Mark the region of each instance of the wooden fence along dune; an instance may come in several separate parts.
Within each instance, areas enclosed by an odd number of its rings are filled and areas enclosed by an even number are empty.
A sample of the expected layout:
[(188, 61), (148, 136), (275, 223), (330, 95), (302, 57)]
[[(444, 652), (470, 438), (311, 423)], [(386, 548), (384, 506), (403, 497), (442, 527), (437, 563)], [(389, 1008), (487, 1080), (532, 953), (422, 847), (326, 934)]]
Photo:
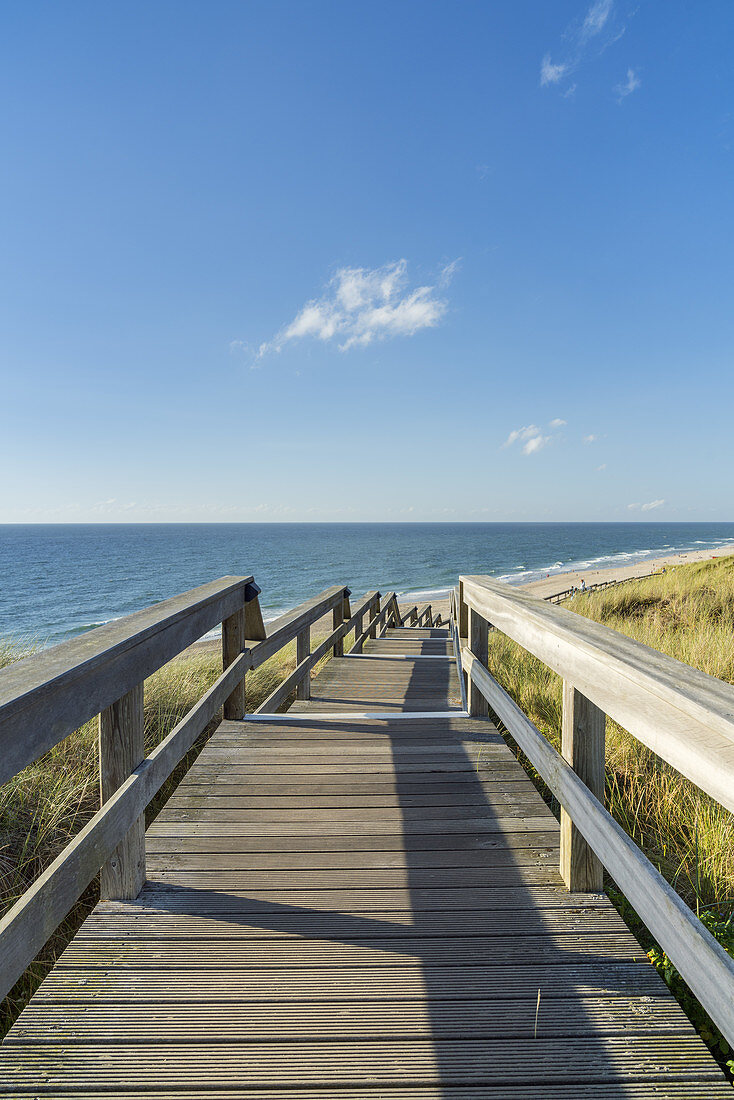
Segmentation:
[[(734, 810), (734, 688), (591, 621), (484, 576), (463, 576), (452, 593), (449, 623), (427, 607), (400, 608), (395, 592), (369, 592), (352, 605), (350, 589), (337, 584), (265, 627), (253, 577), (225, 577), (28, 658), (0, 671), (0, 781), (4, 783), (95, 715), (99, 715), (100, 810), (0, 922), (0, 993), (5, 996), (98, 873), (101, 899), (18, 1019), (0, 1049), (0, 1096), (301, 1097), (414, 1100), (545, 1097), (730, 1097), (730, 1085), (603, 892), (603, 869), (614, 879), (730, 1043), (734, 1044), (734, 963), (603, 807), (606, 714), (729, 810)], [(168, 736), (146, 757), (142, 738), (145, 678), (221, 622), (223, 674)], [(491, 675), (488, 664), (488, 630), (504, 632), (564, 678), (562, 754), (558, 754)], [(246, 675), (296, 639), (296, 667), (253, 714), (247, 712)], [(222, 721), (145, 835), (144, 809), (214, 718)], [(562, 806), (560, 827), (494, 724), (498, 718)], [(312, 650), (311, 628), (331, 612), (333, 632)]]

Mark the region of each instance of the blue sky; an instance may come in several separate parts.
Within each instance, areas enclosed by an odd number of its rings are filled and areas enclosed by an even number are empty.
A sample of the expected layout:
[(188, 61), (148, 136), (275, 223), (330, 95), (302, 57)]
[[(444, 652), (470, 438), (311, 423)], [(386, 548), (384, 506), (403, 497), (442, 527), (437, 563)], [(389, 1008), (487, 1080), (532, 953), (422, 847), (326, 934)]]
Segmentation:
[(405, 2), (229, 2), (77, 3), (5, 3), (1, 29), (0, 371), (2, 384), (0, 522), (247, 520), (732, 520), (734, 237), (734, 3), (721, 2)]

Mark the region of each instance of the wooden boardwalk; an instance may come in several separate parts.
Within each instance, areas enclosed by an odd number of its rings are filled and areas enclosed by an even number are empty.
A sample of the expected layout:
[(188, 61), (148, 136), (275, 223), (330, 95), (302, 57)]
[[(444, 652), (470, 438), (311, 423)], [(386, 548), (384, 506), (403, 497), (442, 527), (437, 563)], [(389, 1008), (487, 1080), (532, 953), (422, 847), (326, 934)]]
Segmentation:
[(402, 627), (365, 643), (364, 654), (333, 659), (312, 682), (311, 699), (297, 702), (288, 714), (222, 723), (147, 834), (147, 883), (136, 902), (100, 902), (11, 1030), (0, 1056), (0, 1096), (243, 1098), (274, 1100), (301, 1097), (414, 1100), (501, 1098), (729, 1098), (731, 1088), (604, 895), (569, 895), (558, 874), (559, 828), (554, 818), (490, 721), (465, 717), (447, 630)]

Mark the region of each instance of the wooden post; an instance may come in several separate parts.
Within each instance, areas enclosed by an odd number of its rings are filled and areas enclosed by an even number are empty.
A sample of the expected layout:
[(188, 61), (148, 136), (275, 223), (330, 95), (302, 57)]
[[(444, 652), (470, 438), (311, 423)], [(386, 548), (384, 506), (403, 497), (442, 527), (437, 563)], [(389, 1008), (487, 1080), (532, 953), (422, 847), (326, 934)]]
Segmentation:
[(363, 622), (364, 617), (364, 613), (360, 613), (356, 616), (355, 623), (355, 642), (361, 635), (364, 629)]
[[(246, 649), (246, 605), (245, 605), (222, 622), (222, 639), (223, 671)], [(232, 693), (224, 703), (223, 714), (225, 720), (242, 720), (246, 712), (245, 689), (245, 676), (236, 686)], [(253, 602), (257, 603), (257, 597)]]
[(458, 631), (460, 639), (468, 639), (468, 606), (464, 599), (464, 588), (463, 581), (459, 580), (459, 587), (458, 627)]
[[(296, 661), (297, 665), (301, 664), (309, 655), (311, 651), (310, 640), (310, 625), (296, 636)], [(311, 670), (309, 669), (304, 677), (296, 686), (296, 698), (306, 700), (310, 699), (310, 692)]]
[[(564, 679), (563, 688), (562, 755), (594, 795), (603, 803), (605, 788), (605, 736), (606, 714)], [(603, 888), (603, 865), (578, 831), (565, 810), (561, 807), (561, 829), (560, 872), (570, 892), (601, 892)]]
[[(488, 667), (488, 622), (472, 608), (469, 608), (469, 648), (478, 660), (484, 667)], [(469, 677), (469, 714), (474, 717), (483, 717), (488, 715), (488, 705), (486, 699)]]
[[(99, 729), (100, 800), (102, 804), (106, 802), (144, 759), (144, 735), (143, 686), (142, 681), (99, 715)], [(134, 900), (142, 889), (145, 879), (145, 820), (143, 814), (136, 820), (101, 871), (100, 896), (102, 900)]]
[(432, 619), (432, 608), (430, 604), (426, 608), (427, 622), (427, 626), (431, 628), (433, 624)]
[[(334, 607), (333, 612), (333, 629), (335, 630), (344, 622), (344, 602), (342, 598)], [(343, 637), (335, 642), (333, 649), (333, 657), (340, 657), (344, 655)]]
[(370, 611), (369, 626), (370, 624), (369, 636), (373, 639), (377, 637), (377, 627), (375, 623), (375, 620), (379, 614), (380, 608), (380, 596), (378, 592), (370, 606)]

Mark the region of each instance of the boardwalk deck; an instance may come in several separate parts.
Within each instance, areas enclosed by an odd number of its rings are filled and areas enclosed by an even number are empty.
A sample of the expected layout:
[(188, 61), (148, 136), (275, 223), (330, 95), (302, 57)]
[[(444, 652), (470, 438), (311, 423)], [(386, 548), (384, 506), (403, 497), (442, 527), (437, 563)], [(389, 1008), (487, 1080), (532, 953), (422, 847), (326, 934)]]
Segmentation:
[[(0, 1096), (87, 1097), (328, 1098), (418, 1100), (500, 1098), (724, 1098), (732, 1094), (720, 1071), (604, 895), (569, 895), (557, 874), (559, 831), (555, 819), (491, 723), (464, 716), (446, 630), (398, 629), (365, 644), (363, 655), (333, 659), (312, 683), (312, 696), (277, 718), (222, 724), (147, 834), (148, 881), (136, 902), (99, 904), (9, 1033), (0, 1058)], [(430, 717), (405, 718), (406, 711), (445, 713)]]

